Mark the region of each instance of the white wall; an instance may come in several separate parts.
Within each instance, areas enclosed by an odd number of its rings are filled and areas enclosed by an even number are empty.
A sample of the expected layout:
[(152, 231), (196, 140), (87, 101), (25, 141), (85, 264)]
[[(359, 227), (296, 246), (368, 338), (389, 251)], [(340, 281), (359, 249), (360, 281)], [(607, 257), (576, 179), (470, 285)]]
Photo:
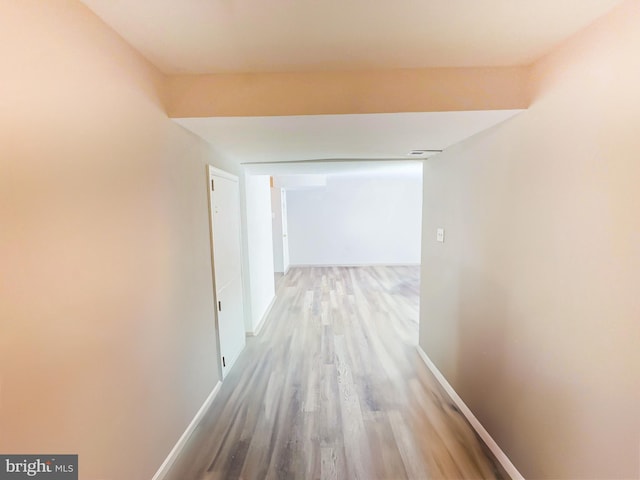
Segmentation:
[(279, 175), (274, 178), (274, 186), (278, 188), (290, 189), (312, 187), (322, 187), (326, 186), (327, 179), (325, 174), (303, 174), (305, 175), (296, 174), (292, 175)]
[(287, 190), (289, 248), (292, 265), (353, 265), (386, 264), (420, 264), (420, 252), (422, 187), (422, 178), (420, 172), (397, 174), (370, 174), (328, 175), (326, 187), (295, 190)]
[[(533, 67), (534, 102), (529, 110), (503, 124), (454, 146), (425, 164), (424, 219), (420, 344), (526, 478), (628, 479), (640, 476), (640, 187), (640, 54), (640, 1), (627, 2)], [(446, 227), (446, 243), (435, 242), (435, 229)]]
[(247, 332), (255, 332), (275, 295), (273, 260), (271, 197), (270, 177), (266, 175), (245, 175), (244, 179), (247, 255), (246, 264), (249, 272), (248, 280), (250, 295), (250, 314), (245, 316), (245, 325)]

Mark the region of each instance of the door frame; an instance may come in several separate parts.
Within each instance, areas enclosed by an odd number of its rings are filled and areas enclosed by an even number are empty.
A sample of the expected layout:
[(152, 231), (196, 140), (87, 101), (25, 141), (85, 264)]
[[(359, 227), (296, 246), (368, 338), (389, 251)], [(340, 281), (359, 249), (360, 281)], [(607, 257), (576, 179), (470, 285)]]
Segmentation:
[[(282, 244), (282, 248), (283, 270), (285, 276), (290, 268), (289, 244), (288, 233), (288, 221), (287, 214), (288, 216), (287, 208), (288, 210), (287, 196), (286, 189), (281, 188), (280, 201), (281, 219), (282, 231), (280, 240)], [(287, 261), (285, 266), (285, 256)]]

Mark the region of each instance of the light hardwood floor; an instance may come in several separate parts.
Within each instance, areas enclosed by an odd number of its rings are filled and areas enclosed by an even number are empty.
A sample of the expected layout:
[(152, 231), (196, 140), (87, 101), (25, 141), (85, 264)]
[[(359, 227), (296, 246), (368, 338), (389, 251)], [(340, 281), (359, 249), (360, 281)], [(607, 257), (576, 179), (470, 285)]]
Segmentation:
[(508, 478), (422, 362), (415, 348), (418, 336), (419, 267), (328, 267), (324, 268), (293, 268), (279, 282), (276, 301), (260, 336), (248, 339), (247, 347), (225, 380), (215, 400), (170, 471), (167, 480), (241, 479), (437, 479)]

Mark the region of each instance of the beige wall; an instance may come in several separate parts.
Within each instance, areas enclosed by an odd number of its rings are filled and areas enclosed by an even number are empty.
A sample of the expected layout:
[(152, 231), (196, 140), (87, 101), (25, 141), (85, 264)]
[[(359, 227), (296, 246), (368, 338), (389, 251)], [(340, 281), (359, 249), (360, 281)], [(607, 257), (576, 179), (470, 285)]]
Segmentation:
[(141, 480), (152, 476), (218, 380), (214, 328), (205, 163), (212, 160), (208, 146), (167, 119), (159, 99), (163, 77), (80, 3), (72, 0), (20, 0), (0, 4), (0, 453), (79, 453), (81, 479)]
[(201, 75), (177, 75), (168, 77), (167, 109), (171, 117), (247, 116), (345, 114), (387, 113), (402, 112), (492, 110), (526, 108), (529, 104), (527, 85), (528, 67), (489, 67), (485, 68), (436, 68), (383, 70), (350, 72), (272, 73)]
[[(640, 93), (640, 2), (630, 0), (534, 66), (534, 102), (530, 109), (511, 120), (454, 147), (424, 164), (423, 277), (420, 344), (526, 478), (637, 478), (640, 474), (640, 292)], [(446, 228), (446, 243), (435, 242), (436, 227)]]

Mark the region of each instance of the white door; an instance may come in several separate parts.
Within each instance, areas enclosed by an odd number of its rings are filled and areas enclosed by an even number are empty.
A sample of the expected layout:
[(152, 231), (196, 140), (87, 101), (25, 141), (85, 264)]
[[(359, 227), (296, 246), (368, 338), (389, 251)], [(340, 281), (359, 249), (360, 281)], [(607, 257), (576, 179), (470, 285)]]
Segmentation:
[(286, 190), (282, 189), (281, 192), (282, 214), (282, 242), (283, 250), (282, 254), (283, 262), (283, 270), (285, 274), (288, 271), (290, 262), (289, 259), (288, 234), (287, 217)]
[(245, 346), (245, 332), (243, 314), (243, 304), (240, 226), (239, 185), (237, 177), (210, 167), (211, 209), (215, 298), (216, 304), (221, 368), (223, 379)]

